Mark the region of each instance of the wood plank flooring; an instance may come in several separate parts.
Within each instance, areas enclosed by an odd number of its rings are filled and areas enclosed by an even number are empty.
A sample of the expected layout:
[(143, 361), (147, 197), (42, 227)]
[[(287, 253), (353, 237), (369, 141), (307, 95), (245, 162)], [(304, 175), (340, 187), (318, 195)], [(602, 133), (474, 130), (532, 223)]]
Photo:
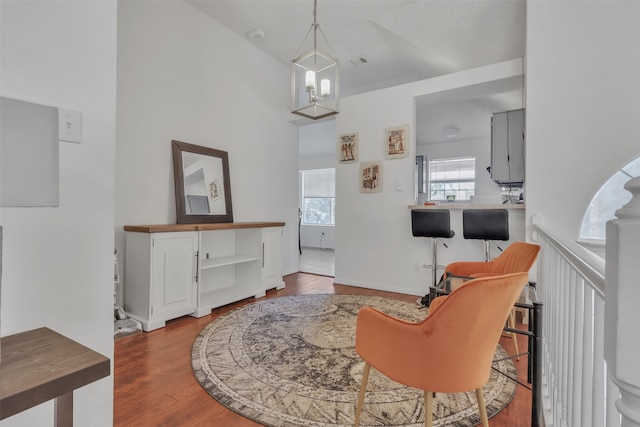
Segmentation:
[[(199, 332), (212, 320), (233, 309), (256, 301), (251, 298), (213, 310), (211, 315), (197, 319), (187, 316), (168, 322), (164, 328), (115, 340), (114, 369), (114, 426), (207, 426), (230, 427), (255, 427), (260, 425), (230, 411), (206, 393), (193, 376), (190, 357), (192, 344)], [(416, 297), (407, 295), (334, 284), (333, 278), (300, 273), (285, 276), (286, 288), (280, 291), (268, 290), (266, 298), (302, 294), (351, 294), (374, 295), (410, 302), (416, 301)], [(518, 385), (513, 401), (490, 421), (491, 427), (521, 427), (530, 426), (531, 392)], [(516, 365), (521, 381), (526, 382), (526, 356), (520, 358)], [(511, 338), (503, 337), (501, 343), (509, 353), (513, 352)], [(526, 338), (520, 335), (518, 341), (521, 353), (525, 351), (527, 344)]]

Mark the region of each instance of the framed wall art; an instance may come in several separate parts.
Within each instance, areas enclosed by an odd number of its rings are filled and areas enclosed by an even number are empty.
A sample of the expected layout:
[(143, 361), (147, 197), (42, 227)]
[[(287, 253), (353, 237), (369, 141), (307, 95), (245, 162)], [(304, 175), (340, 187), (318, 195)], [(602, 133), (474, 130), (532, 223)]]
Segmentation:
[(374, 161), (372, 162), (364, 162), (360, 163), (360, 173), (359, 177), (360, 181), (360, 193), (373, 193), (382, 192), (382, 184), (383, 180), (382, 173), (382, 161)]
[(358, 150), (359, 146), (358, 133), (351, 133), (347, 134), (343, 134), (338, 136), (338, 147), (337, 145), (338, 159), (339, 163), (354, 163), (358, 161)]
[(213, 201), (214, 201), (220, 198), (222, 194), (222, 188), (220, 185), (219, 180), (214, 180), (209, 183), (209, 198)]
[(409, 125), (403, 125), (405, 126), (393, 127), (385, 129), (384, 151), (385, 159), (394, 159), (407, 157), (409, 153)]

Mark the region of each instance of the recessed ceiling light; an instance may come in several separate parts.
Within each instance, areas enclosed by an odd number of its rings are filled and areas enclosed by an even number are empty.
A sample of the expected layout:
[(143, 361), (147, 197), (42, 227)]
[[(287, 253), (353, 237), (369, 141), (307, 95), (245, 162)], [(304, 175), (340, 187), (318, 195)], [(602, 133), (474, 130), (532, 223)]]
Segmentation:
[(446, 138), (451, 139), (456, 137), (459, 133), (459, 129), (455, 126), (447, 126), (443, 128), (443, 134)]
[(250, 39), (255, 41), (264, 39), (265, 35), (264, 31), (258, 28), (251, 30), (247, 33), (247, 35)]

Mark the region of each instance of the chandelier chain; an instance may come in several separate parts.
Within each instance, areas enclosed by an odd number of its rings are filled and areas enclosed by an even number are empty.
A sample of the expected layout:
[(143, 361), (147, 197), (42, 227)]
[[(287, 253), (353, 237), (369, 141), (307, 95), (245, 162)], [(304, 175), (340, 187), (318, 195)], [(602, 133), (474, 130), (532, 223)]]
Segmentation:
[(314, 0), (314, 7), (313, 11), (314, 21), (314, 26), (317, 25), (317, 0)]

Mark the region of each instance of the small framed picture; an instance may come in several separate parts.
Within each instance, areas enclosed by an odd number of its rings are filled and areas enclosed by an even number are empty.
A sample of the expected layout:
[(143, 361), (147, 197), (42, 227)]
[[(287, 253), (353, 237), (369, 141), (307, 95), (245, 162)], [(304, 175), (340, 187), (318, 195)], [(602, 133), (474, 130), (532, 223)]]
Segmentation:
[(343, 134), (338, 136), (337, 149), (338, 155), (338, 159), (339, 163), (354, 163), (358, 161), (358, 147), (359, 149), (358, 133), (351, 133), (347, 134)]
[(409, 128), (408, 124), (403, 126), (395, 127), (385, 129), (385, 139), (384, 143), (385, 159), (394, 159), (407, 157), (409, 154)]
[(209, 183), (209, 197), (211, 201), (217, 200), (217, 199), (221, 197), (221, 194), (222, 190), (217, 180), (215, 180)]
[(361, 193), (373, 193), (382, 192), (382, 161), (374, 161), (372, 162), (362, 162), (360, 165), (360, 189)]

